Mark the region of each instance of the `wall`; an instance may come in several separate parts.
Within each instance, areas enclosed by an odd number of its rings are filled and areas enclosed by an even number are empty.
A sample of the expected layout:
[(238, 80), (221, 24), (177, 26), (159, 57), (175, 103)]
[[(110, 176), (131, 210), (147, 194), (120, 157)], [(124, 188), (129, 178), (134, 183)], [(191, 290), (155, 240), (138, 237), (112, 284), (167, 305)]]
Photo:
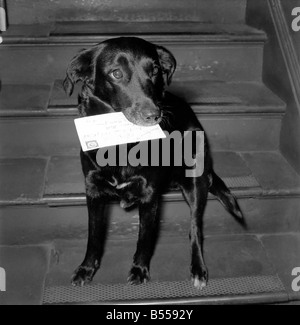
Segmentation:
[[(287, 69), (287, 65), (282, 52), (268, 4), (269, 0), (248, 0), (247, 9), (246, 20), (249, 25), (264, 30), (268, 35), (268, 40), (265, 46), (264, 52), (263, 79), (264, 83), (287, 103), (287, 111), (282, 123), (281, 138), (280, 148), (285, 157), (300, 175), (300, 107), (298, 105), (300, 98), (297, 99), (296, 93), (293, 89), (293, 85), (290, 74), (294, 72)], [(286, 22), (289, 28), (289, 32), (295, 42), (295, 46), (299, 47), (300, 41), (300, 34), (295, 34), (291, 28), (291, 19), (290, 15), (291, 9), (299, 1), (293, 0), (283, 0), (284, 5), (283, 8), (285, 12)]]

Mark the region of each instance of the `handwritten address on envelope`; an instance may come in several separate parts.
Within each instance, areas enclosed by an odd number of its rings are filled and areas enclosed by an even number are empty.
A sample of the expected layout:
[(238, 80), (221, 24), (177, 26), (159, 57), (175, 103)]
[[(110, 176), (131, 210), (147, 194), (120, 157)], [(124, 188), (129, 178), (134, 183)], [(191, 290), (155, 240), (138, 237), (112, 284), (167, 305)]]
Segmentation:
[(75, 119), (75, 124), (81, 145), (83, 151), (87, 151), (121, 144), (138, 142), (141, 141), (152, 140), (166, 137), (159, 125), (151, 126), (139, 126), (129, 122), (123, 113), (110, 113), (106, 114), (93, 116)]

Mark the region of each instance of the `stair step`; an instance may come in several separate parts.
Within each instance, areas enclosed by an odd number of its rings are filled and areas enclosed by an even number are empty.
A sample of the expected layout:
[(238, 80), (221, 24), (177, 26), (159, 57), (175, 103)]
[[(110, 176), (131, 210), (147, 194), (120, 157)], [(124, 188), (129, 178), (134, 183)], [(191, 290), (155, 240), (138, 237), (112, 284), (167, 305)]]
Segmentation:
[(179, 23), (131, 23), (109, 22), (67, 22), (40, 26), (36, 25), (28, 26), (11, 26), (8, 32), (3, 34), (1, 48), (2, 55), (0, 63), (2, 83), (49, 83), (56, 79), (62, 79), (67, 66), (71, 58), (84, 47), (89, 47), (110, 37), (133, 35), (143, 37), (148, 40), (166, 46), (176, 57), (178, 64), (175, 76), (185, 79), (201, 79), (239, 81), (261, 81), (262, 70), (263, 47), (266, 40), (266, 33), (243, 24), (204, 24), (192, 22)]
[(57, 22), (54, 24), (32, 25), (11, 25), (7, 32), (3, 36), (3, 45), (13, 45), (17, 46), (27, 44), (58, 44), (77, 43), (92, 44), (99, 43), (110, 37), (123, 36), (132, 36), (141, 37), (151, 42), (159, 43), (162, 42), (167, 44), (170, 43), (207, 42), (264, 42), (267, 40), (265, 32), (254, 28), (244, 24), (218, 24), (195, 22), (130, 22), (104, 21), (89, 22), (89, 21), (70, 21), (66, 22)]
[(154, 282), (137, 286), (129, 286), (125, 284), (105, 285), (90, 285), (83, 288), (68, 286), (52, 287), (46, 288), (43, 298), (43, 305), (81, 304), (97, 304), (101, 305), (106, 304), (144, 304), (149, 305), (176, 304), (228, 304), (237, 303), (244, 304), (286, 302), (288, 299), (284, 286), (281, 281), (277, 276), (255, 276), (249, 277), (215, 279), (211, 280), (209, 286), (201, 291), (191, 288), (191, 281), (182, 281)]
[(64, 0), (54, 2), (50, 0), (28, 0), (24, 1), (10, 0), (8, 6), (9, 21), (13, 24), (25, 23), (23, 24), (76, 20), (86, 21), (101, 20), (124, 21), (181, 21), (190, 20), (206, 22), (220, 22), (225, 23), (245, 21), (246, 0), (227, 0), (225, 5), (222, 0), (191, 0), (187, 1), (181, 0), (172, 0), (172, 4), (167, 0), (147, 0), (142, 2), (138, 0), (129, 0), (117, 1), (113, 0), (100, 2), (91, 0), (80, 1)]
[[(68, 155), (76, 155), (80, 149), (80, 145), (73, 120), (69, 117), (51, 118), (40, 117), (38, 118), (9, 118), (0, 120), (0, 136), (1, 140), (0, 147), (1, 157), (7, 157), (42, 156)], [(227, 116), (205, 116), (201, 117), (201, 122), (208, 136), (212, 150), (217, 151), (273, 151), (279, 148), (281, 124), (281, 116), (237, 116), (233, 117)]]
[[(84, 179), (82, 174), (78, 155), (74, 157), (12, 158), (0, 159), (1, 186), (0, 191), (0, 223), (5, 230), (0, 239), (0, 245), (13, 245), (42, 243), (57, 239), (85, 238), (87, 234), (87, 213), (84, 189)], [(300, 178), (283, 157), (278, 152), (254, 153), (243, 153), (217, 152), (213, 154), (215, 162), (215, 170), (229, 186), (238, 199), (248, 224), (248, 233), (274, 233), (300, 231), (299, 209), (300, 183)], [(173, 236), (188, 234), (190, 226), (189, 209), (180, 192), (170, 191), (164, 195), (161, 207), (161, 231)], [(204, 231), (206, 235), (216, 234), (246, 233), (213, 196), (209, 196), (204, 221)], [(131, 238), (136, 236), (139, 222), (137, 209), (125, 210), (120, 207), (118, 202), (112, 202), (109, 206), (110, 222), (109, 234), (110, 238)]]
[[(55, 157), (11, 159), (0, 159), (1, 184), (0, 193), (0, 222), (5, 230), (0, 239), (0, 245), (41, 243), (57, 239), (85, 238), (87, 234), (87, 213), (84, 189), (84, 183), (78, 155), (77, 157)], [(238, 199), (248, 224), (248, 233), (274, 233), (300, 231), (299, 209), (300, 183), (300, 178), (283, 157), (278, 152), (254, 153), (243, 153), (215, 152), (214, 157), (216, 171), (228, 185)], [(183, 201), (182, 193), (173, 190), (167, 193), (163, 197), (161, 208), (161, 230), (170, 235), (186, 235), (190, 231), (189, 207)], [(204, 221), (204, 231), (206, 235), (216, 234), (246, 233), (213, 196), (209, 196)], [(109, 206), (110, 223), (109, 234), (110, 238), (131, 238), (136, 235), (139, 222), (137, 209), (125, 210), (120, 207), (118, 202), (112, 202)]]
[[(0, 256), (1, 266), (6, 272), (6, 291), (1, 291), (0, 298), (0, 306), (13, 305), (40, 305), (43, 299), (44, 285), (45, 279), (49, 268), (51, 249), (50, 245), (39, 245), (29, 246), (0, 246)], [(1, 290), (2, 288), (2, 281), (1, 283)]]
[[(51, 242), (55, 240), (70, 240), (79, 239), (86, 240), (88, 232), (88, 214), (86, 206), (78, 203), (78, 198), (73, 203), (69, 201), (68, 205), (54, 206), (42, 204), (20, 204), (0, 206), (0, 218), (3, 231), (0, 238), (0, 245), (32, 245)], [(276, 234), (294, 232), (300, 232), (300, 226), (299, 215), (300, 211), (299, 202), (299, 196), (281, 196), (273, 197), (253, 195), (253, 198), (239, 198), (238, 200), (247, 221), (248, 228), (247, 232), (225, 211), (223, 206), (215, 200), (209, 200), (205, 212), (203, 231), (206, 236), (218, 235), (243, 234)], [(163, 202), (162, 207), (160, 228), (167, 236), (183, 236), (187, 238), (190, 231), (190, 212), (188, 207), (184, 202)], [(110, 213), (110, 225), (107, 236), (111, 239), (135, 239), (137, 235), (139, 222), (137, 209), (125, 211), (116, 204), (108, 205)]]
[[(168, 304), (172, 303), (189, 304), (236, 304), (275, 303), (293, 301), (300, 301), (299, 293), (293, 291), (291, 285), (293, 278), (290, 271), (299, 263), (298, 248), (300, 244), (300, 238), (299, 233), (290, 233), (280, 234), (209, 236), (204, 239), (204, 251), (206, 263), (209, 267), (210, 277), (207, 287), (201, 292), (194, 290), (189, 280), (189, 245), (188, 236), (182, 237), (168, 237), (163, 233), (160, 238), (151, 265), (152, 280), (147, 284), (139, 286), (131, 286), (125, 285), (136, 243), (136, 238), (128, 240), (120, 239), (108, 239), (101, 268), (96, 275), (92, 284), (82, 288), (75, 288), (70, 285), (70, 278), (73, 271), (83, 258), (86, 246), (86, 240), (53, 240), (49, 243), (45, 244), (14, 246), (0, 246), (1, 266), (6, 270), (7, 278), (7, 291), (1, 293), (0, 300), (1, 305), (58, 304), (112, 304), (129, 303)], [(292, 254), (285, 254), (288, 250)]]
[(2, 84), (0, 92), (0, 116), (9, 116), (13, 117), (24, 116), (36, 116), (45, 115), (51, 95), (52, 85), (40, 85), (18, 84), (10, 85)]
[[(285, 114), (286, 104), (276, 96), (265, 86), (261, 83), (247, 82), (232, 82), (220, 81), (198, 80), (183, 81), (179, 79), (175, 79), (168, 90), (185, 100), (192, 106), (196, 114), (258, 114)], [(77, 93), (79, 90), (80, 84), (72, 97), (67, 96), (62, 87), (62, 80), (56, 80), (53, 85), (3, 84), (0, 93), (0, 116), (13, 117), (24, 116), (31, 117), (44, 115), (53, 116), (69, 115), (74, 116), (78, 116), (77, 105)]]
[[(285, 112), (286, 105), (261, 83), (234, 83), (222, 81), (184, 81), (176, 79), (169, 90), (189, 101), (207, 133), (214, 151), (239, 151), (276, 150), (279, 146), (280, 133), (282, 116)], [(77, 154), (80, 148), (73, 120), (77, 114), (77, 103), (76, 94), (69, 99), (62, 89), (61, 81), (56, 81), (54, 85), (48, 84), (41, 85), (3, 84), (0, 96), (0, 116), (4, 117), (0, 120), (1, 152), (2, 156), (10, 157), (40, 155), (64, 155)]]
[[(0, 201), (1, 205), (32, 204), (49, 204), (53, 206), (58, 205), (81, 204), (85, 205), (85, 198), (84, 181), (78, 156), (58, 156), (54, 157), (34, 158), (20, 158), (16, 159), (10, 158), (0, 159), (0, 171), (3, 176), (2, 181), (3, 185), (0, 190)], [(219, 174), (238, 197), (256, 197), (265, 196), (269, 197), (292, 196), (300, 196), (300, 178), (283, 157), (278, 152), (253, 152), (249, 153), (245, 152), (236, 153), (232, 152), (215, 152), (213, 155), (215, 162), (215, 170)], [(164, 201), (184, 201), (180, 193), (175, 191), (165, 194)]]
[[(196, 114), (258, 114), (278, 113), (284, 114), (286, 105), (268, 89), (262, 83), (238, 82), (213, 81), (205, 80), (187, 80), (183, 81), (179, 79), (175, 79), (172, 84), (168, 89), (172, 93), (187, 101), (193, 108)], [(77, 103), (76, 92), (72, 97), (68, 98), (62, 88), (62, 81), (57, 80), (54, 85), (48, 108), (48, 112), (54, 114), (68, 114), (77, 115)]]
[[(277, 270), (273, 265), (273, 257), (269, 259), (269, 254), (275, 253), (274, 247), (270, 246), (266, 249), (265, 242), (276, 240), (285, 243), (297, 238), (299, 244), (299, 236), (288, 235), (283, 238), (276, 236), (237, 235), (221, 236), (210, 236), (204, 239), (204, 255), (210, 274), (210, 279), (207, 287), (200, 291), (194, 290), (189, 279), (189, 268), (190, 262), (188, 237), (168, 237), (162, 232), (151, 265), (151, 282), (140, 286), (130, 286), (126, 285), (127, 272), (129, 271), (137, 239), (127, 240), (108, 240), (100, 269), (96, 275), (92, 284), (82, 288), (75, 288), (70, 285), (70, 279), (72, 272), (81, 261), (85, 253), (86, 241), (54, 241), (54, 247), (57, 253), (57, 263), (53, 263), (47, 275), (43, 300), (43, 304), (84, 304), (89, 303), (98, 304), (143, 303), (147, 304), (160, 303), (200, 304), (211, 303), (227, 304), (238, 303), (269, 303), (289, 300), (290, 291), (290, 284), (287, 279), (283, 277), (283, 269), (287, 272), (286, 268), (281, 268), (278, 277)], [(300, 259), (293, 258), (294, 263)], [(280, 262), (286, 259), (283, 255)]]

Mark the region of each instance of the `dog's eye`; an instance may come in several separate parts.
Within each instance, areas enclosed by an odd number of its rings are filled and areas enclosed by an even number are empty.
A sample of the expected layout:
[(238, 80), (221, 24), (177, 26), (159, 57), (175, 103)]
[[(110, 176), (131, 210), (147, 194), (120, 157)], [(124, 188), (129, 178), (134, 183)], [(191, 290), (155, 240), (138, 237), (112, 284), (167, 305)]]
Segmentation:
[(118, 79), (118, 80), (123, 78), (123, 74), (121, 70), (119, 69), (117, 69), (113, 71), (111, 75), (114, 77), (112, 78)]
[(154, 67), (152, 73), (153, 76), (156, 76), (159, 72), (159, 68), (158, 67)]

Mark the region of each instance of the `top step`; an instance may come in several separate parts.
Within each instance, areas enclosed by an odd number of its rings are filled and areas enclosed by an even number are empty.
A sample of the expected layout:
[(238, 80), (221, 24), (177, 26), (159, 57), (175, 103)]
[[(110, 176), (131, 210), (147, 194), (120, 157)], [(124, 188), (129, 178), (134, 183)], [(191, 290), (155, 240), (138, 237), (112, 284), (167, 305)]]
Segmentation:
[(121, 36), (138, 36), (156, 44), (160, 44), (167, 47), (174, 55), (178, 64), (177, 71), (183, 79), (208, 79), (234, 81), (261, 81), (262, 71), (263, 48), (267, 38), (265, 32), (248, 26), (244, 24), (225, 24), (190, 22), (122, 22), (100, 21), (73, 22), (69, 21), (43, 24), (23, 25), (10, 25), (8, 31), (4, 33), (2, 37), (0, 66), (2, 83), (19, 83), (38, 84), (51, 82), (55, 79), (62, 79), (66, 68), (71, 58), (84, 47), (99, 43), (109, 38)]
[(13, 45), (36, 44), (42, 45), (57, 44), (94, 44), (99, 43), (111, 37), (126, 36), (134, 36), (141, 37), (151, 42), (168, 44), (199, 43), (203, 44), (212, 43), (236, 43), (240, 42), (257, 43), (263, 44), (267, 39), (264, 31), (253, 28), (245, 24), (227, 24), (205, 23), (188, 21), (179, 23), (170, 21), (160, 22), (127, 22), (105, 21), (68, 21), (43, 24), (23, 25), (10, 25), (8, 31), (3, 34), (2, 40), (2, 44)]
[(62, 21), (123, 21), (191, 21), (215, 23), (241, 23), (245, 22), (246, 0), (171, 0), (86, 0), (8, 0), (7, 4), (9, 24), (37, 24)]

